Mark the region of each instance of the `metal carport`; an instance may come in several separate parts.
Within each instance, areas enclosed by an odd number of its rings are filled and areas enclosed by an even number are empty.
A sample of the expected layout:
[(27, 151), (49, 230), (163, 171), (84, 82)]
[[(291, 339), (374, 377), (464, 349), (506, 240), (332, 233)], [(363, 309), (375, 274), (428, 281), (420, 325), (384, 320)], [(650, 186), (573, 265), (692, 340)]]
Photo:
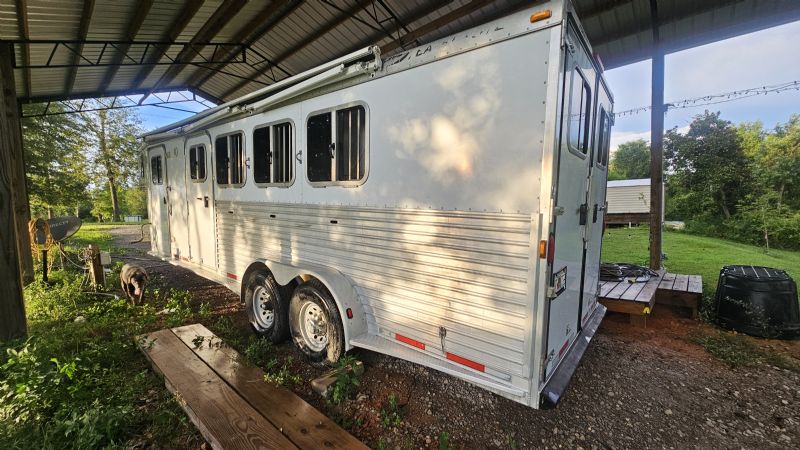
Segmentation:
[[(0, 4), (0, 70), (2, 77), (0, 132), (0, 341), (26, 333), (22, 284), (33, 276), (27, 229), (29, 216), (19, 118), (47, 111), (48, 102), (77, 99), (139, 95), (139, 104), (156, 93), (185, 90), (220, 104), (368, 45), (380, 45), (384, 54), (399, 52), (524, 8), (536, 9), (537, 2), (529, 0), (178, 0), (3, 0)], [(647, 59), (653, 59), (652, 134), (652, 223), (660, 223), (662, 174), (663, 94), (663, 55), (800, 19), (800, 2), (793, 0), (573, 0), (595, 51), (607, 69)], [(651, 226), (651, 265), (661, 264), (660, 228)]]

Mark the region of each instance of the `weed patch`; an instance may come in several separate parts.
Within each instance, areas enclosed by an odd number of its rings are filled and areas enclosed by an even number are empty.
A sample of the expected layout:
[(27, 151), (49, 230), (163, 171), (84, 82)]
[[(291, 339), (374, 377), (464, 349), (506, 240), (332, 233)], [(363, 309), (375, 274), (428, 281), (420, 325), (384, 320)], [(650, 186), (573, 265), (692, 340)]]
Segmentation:
[(689, 339), (693, 342), (702, 346), (706, 351), (732, 368), (749, 367), (766, 364), (797, 372), (800, 372), (800, 361), (771, 350), (760, 347), (748, 341), (746, 337), (737, 334), (725, 332), (718, 332), (708, 335), (694, 335)]

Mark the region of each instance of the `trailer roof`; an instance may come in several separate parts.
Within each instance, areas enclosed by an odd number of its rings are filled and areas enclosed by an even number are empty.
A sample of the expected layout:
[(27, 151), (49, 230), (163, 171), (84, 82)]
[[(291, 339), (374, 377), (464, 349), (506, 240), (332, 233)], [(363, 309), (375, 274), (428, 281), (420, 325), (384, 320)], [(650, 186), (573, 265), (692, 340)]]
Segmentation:
[[(525, 8), (535, 9), (538, 2), (527, 0), (279, 0), (265, 1), (231, 0), (18, 0), (0, 3), (0, 39), (14, 44), (16, 92), (22, 103), (187, 90), (220, 104), (369, 45), (381, 45), (384, 54), (423, 44)], [(666, 52), (673, 52), (800, 19), (800, 2), (793, 0), (703, 0), (658, 0), (661, 39)], [(650, 8), (650, 0), (574, 0), (586, 33), (607, 69), (649, 58), (653, 51)]]

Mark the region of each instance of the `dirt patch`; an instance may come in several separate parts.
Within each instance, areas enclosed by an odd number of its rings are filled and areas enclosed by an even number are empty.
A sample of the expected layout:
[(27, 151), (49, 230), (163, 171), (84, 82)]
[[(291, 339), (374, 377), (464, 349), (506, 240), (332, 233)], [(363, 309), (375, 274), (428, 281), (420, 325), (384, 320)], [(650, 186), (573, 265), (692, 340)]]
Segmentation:
[[(800, 374), (768, 365), (731, 369), (689, 339), (695, 333), (717, 333), (717, 329), (657, 308), (644, 329), (631, 327), (624, 318), (612, 315), (606, 317), (557, 409), (547, 410), (531, 409), (436, 371), (379, 354), (358, 350), (355, 354), (364, 361), (366, 369), (356, 396), (336, 407), (312, 392), (308, 382), (322, 372), (303, 363), (290, 343), (273, 348), (280, 361), (293, 357), (292, 370), (304, 379), (293, 391), (340, 423), (373, 448), (437, 448), (440, 433), (447, 433), (454, 448), (794, 448), (800, 445)], [(244, 338), (251, 333), (237, 296), (225, 288), (178, 267), (132, 251), (122, 260), (134, 260), (146, 268), (166, 286), (190, 290), (196, 302), (208, 302), (215, 314), (228, 316)], [(398, 426), (384, 424), (380, 416), (390, 394), (397, 396), (401, 420)], [(798, 343), (752, 339), (756, 344), (798, 357)]]

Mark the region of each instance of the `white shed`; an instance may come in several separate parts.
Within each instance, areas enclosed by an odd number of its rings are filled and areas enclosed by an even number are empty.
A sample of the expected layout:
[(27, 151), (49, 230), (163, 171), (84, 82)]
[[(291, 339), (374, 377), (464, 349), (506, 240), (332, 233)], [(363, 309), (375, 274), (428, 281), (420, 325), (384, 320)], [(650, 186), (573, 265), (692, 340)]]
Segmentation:
[(610, 224), (649, 223), (650, 197), (650, 187), (651, 181), (649, 178), (639, 179), (608, 181), (607, 190), (608, 213), (606, 223)]

